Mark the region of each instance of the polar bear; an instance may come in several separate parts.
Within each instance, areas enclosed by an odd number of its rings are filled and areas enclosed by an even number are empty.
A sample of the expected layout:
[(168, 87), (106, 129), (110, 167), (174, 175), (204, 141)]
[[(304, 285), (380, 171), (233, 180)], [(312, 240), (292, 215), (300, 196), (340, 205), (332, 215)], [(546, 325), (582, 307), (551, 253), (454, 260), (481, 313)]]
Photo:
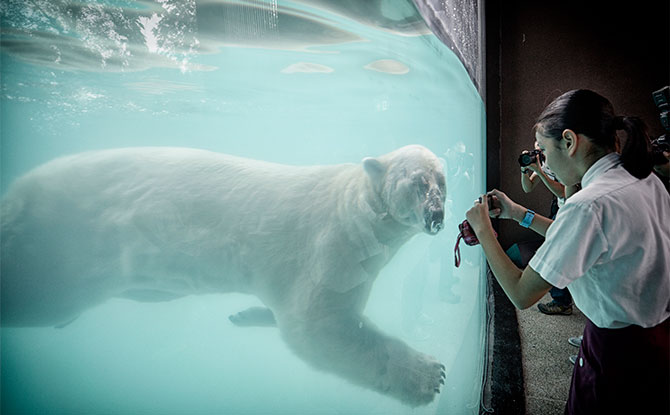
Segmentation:
[(264, 303), (268, 310), (249, 310), (231, 318), (241, 325), (260, 314), (260, 324), (275, 324), (289, 347), (309, 364), (414, 406), (430, 403), (444, 381), (444, 365), (379, 330), (362, 315), (371, 287), (380, 270), (409, 238), (420, 232), (435, 234), (442, 228), (446, 187), (441, 161), (425, 147), (413, 144), (358, 164), (319, 166), (288, 166), (194, 149), (176, 148), (129, 148), (89, 152), (60, 158), (34, 169), (13, 183), (2, 201), (1, 315), (4, 326), (45, 326), (65, 324), (87, 309), (115, 296), (144, 301), (163, 301), (193, 294), (235, 292), (254, 294)]

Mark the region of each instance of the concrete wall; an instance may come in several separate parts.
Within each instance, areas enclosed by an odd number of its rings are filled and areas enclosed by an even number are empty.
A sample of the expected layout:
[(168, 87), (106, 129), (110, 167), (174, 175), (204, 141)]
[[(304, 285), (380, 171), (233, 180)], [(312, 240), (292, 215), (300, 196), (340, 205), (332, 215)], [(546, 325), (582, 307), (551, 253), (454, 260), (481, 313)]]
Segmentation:
[[(669, 44), (670, 1), (664, 0), (646, 0), (628, 3), (628, 7), (619, 7), (613, 2), (581, 0), (583, 1), (489, 1), (485, 3), (486, 19), (488, 166), (488, 188), (496, 187), (507, 193), (513, 200), (546, 215), (550, 211), (551, 193), (541, 184), (531, 194), (525, 194), (521, 188), (517, 157), (523, 149), (532, 149), (534, 141), (532, 129), (536, 117), (551, 100), (566, 91), (578, 88), (593, 89), (610, 99), (618, 115), (638, 115), (647, 123), (654, 138), (663, 132), (650, 93), (670, 83)], [(509, 221), (499, 221), (500, 240), (504, 248), (518, 241), (536, 238), (535, 234)]]

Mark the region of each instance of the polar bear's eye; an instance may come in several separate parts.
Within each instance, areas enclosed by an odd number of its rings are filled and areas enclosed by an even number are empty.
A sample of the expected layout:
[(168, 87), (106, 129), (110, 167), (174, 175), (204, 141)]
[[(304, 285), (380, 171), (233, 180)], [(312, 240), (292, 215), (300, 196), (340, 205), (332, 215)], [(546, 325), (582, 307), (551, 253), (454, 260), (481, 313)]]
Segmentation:
[(438, 176), (438, 185), (441, 191), (444, 193), (446, 192), (446, 184), (445, 180), (443, 176)]
[(424, 194), (428, 192), (429, 188), (429, 184), (427, 179), (422, 176), (417, 179), (418, 190), (420, 194)]

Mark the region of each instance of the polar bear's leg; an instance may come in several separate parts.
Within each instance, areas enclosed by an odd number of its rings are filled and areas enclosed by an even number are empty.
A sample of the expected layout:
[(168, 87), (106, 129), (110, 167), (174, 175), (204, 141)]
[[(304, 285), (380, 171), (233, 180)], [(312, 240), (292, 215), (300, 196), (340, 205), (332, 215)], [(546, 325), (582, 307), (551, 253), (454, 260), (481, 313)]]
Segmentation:
[(298, 355), (318, 369), (335, 373), (357, 384), (394, 397), (411, 406), (425, 405), (431, 402), (444, 383), (444, 366), (431, 357), (414, 350), (400, 340), (384, 334), (366, 319), (352, 314), (344, 317), (340, 312), (316, 320), (313, 315), (284, 320), (278, 316), (279, 327), (285, 340)]
[(276, 323), (273, 312), (269, 309), (264, 307), (252, 307), (229, 316), (229, 320), (234, 324), (238, 326), (251, 326), (272, 327), (276, 326)]

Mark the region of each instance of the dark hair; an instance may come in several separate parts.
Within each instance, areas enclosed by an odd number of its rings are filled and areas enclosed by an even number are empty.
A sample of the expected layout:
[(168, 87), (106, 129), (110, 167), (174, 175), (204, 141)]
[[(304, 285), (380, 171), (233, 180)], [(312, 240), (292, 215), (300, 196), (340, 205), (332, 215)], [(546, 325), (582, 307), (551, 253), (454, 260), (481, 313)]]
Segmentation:
[(638, 178), (646, 178), (652, 171), (651, 147), (644, 122), (636, 117), (627, 117), (615, 116), (612, 104), (604, 97), (590, 90), (572, 90), (561, 95), (548, 105), (538, 118), (534, 127), (543, 136), (560, 141), (564, 130), (569, 128), (578, 134), (582, 134), (588, 137), (592, 143), (606, 150), (612, 151), (616, 150), (616, 130), (625, 130), (627, 138), (621, 152), (621, 161), (628, 172)]

